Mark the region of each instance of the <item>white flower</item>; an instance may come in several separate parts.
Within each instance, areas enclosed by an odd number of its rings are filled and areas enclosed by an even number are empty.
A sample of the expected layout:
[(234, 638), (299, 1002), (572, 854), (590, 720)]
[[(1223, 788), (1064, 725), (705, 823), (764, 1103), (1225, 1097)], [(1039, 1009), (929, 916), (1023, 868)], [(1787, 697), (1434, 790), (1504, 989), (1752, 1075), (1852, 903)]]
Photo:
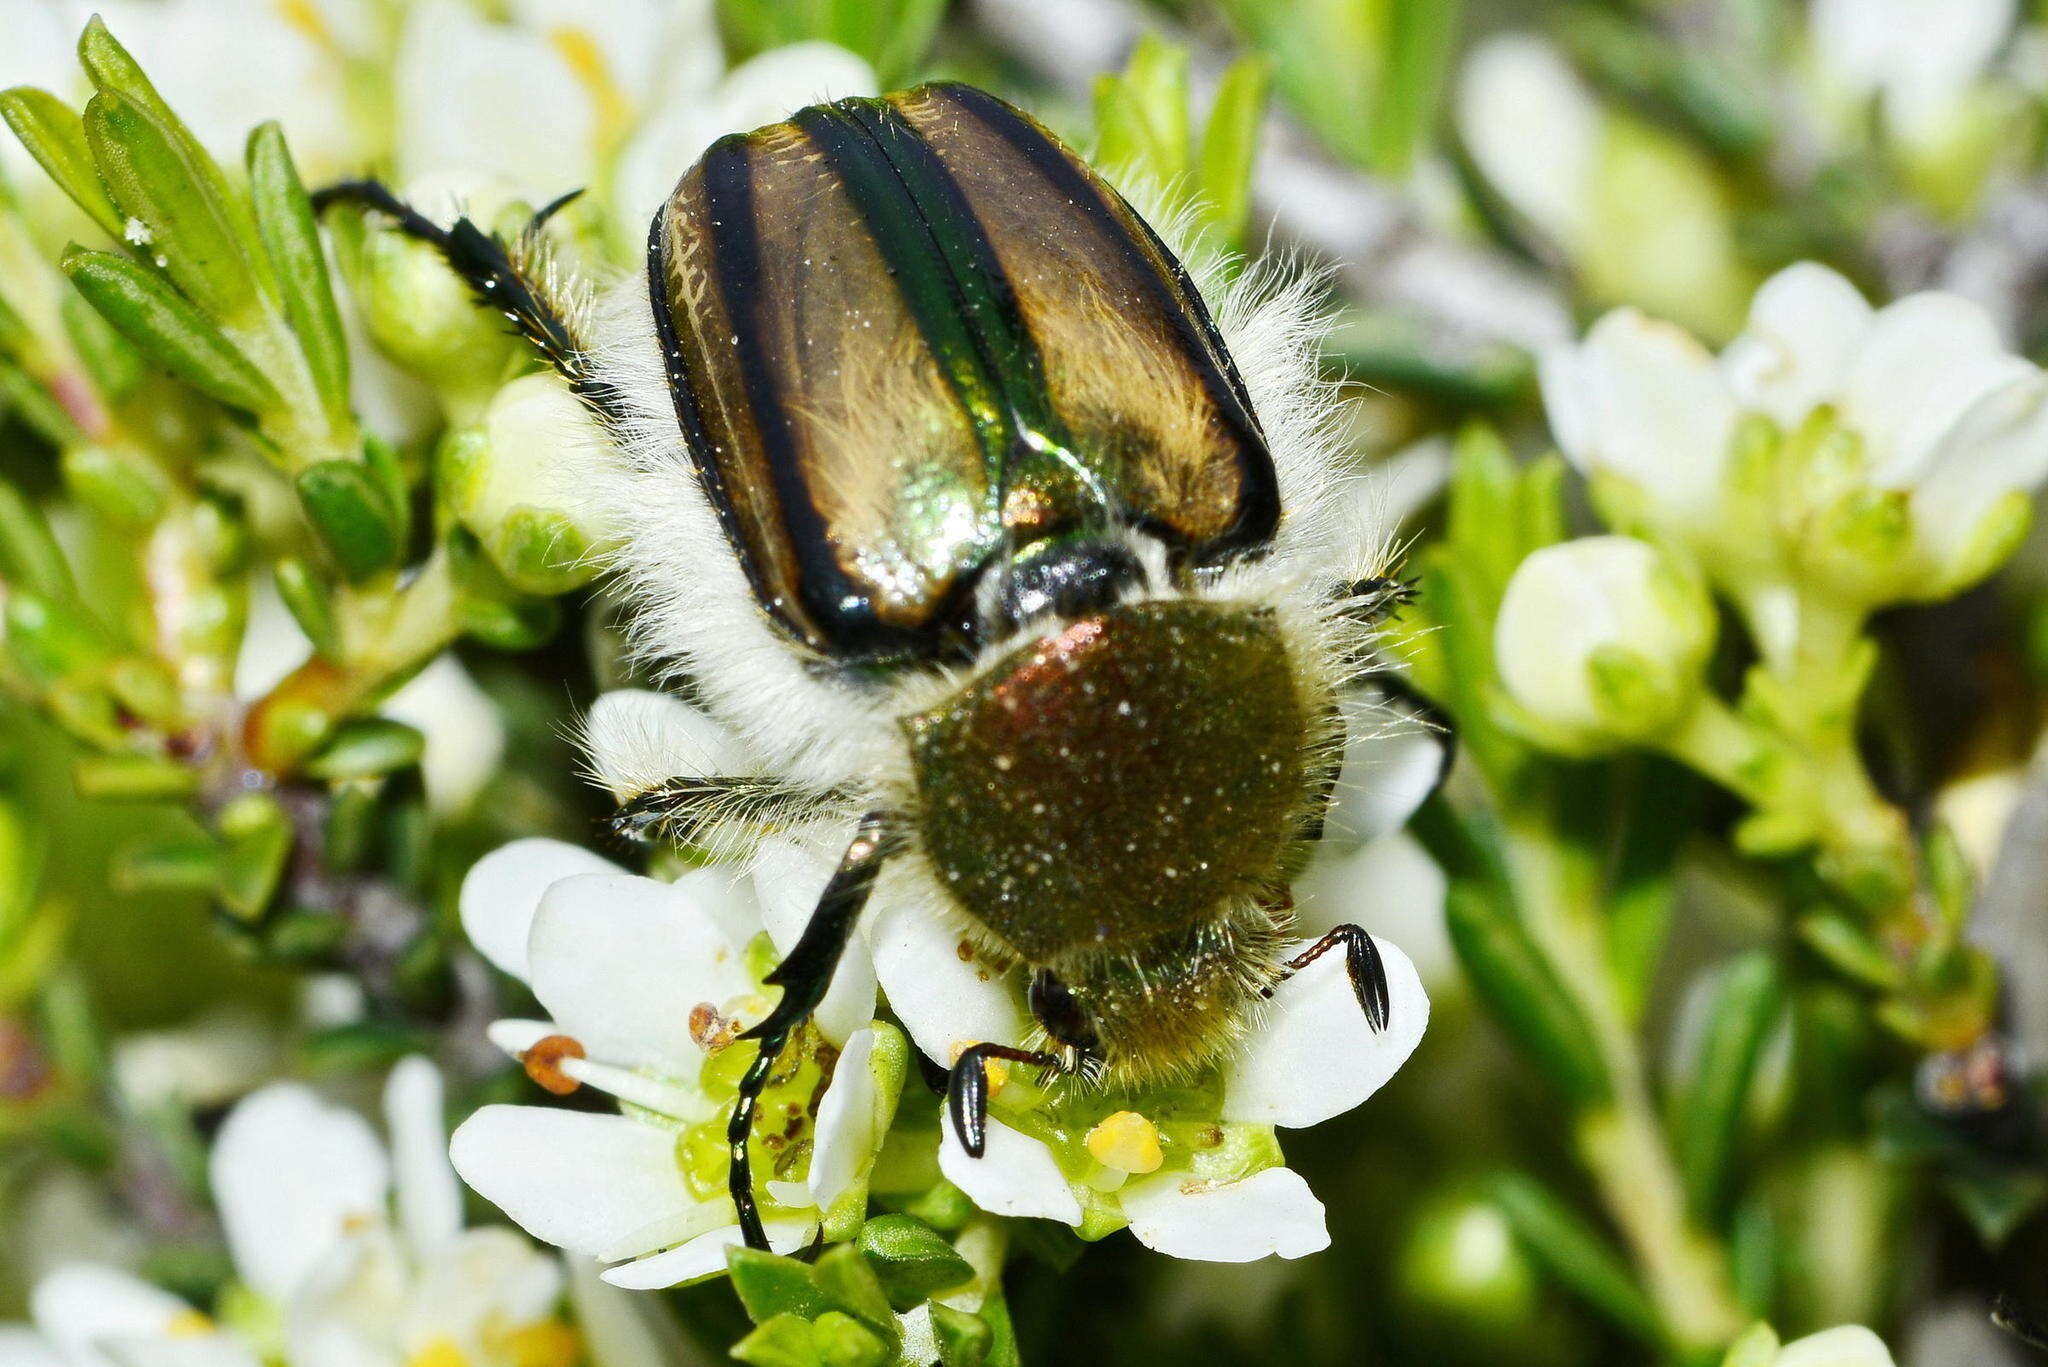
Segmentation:
[(1844, 1325), (1815, 1333), (1781, 1346), (1774, 1331), (1767, 1324), (1753, 1326), (1731, 1346), (1722, 1367), (1894, 1367), (1894, 1359), (1880, 1337), (1861, 1325)]
[[(1837, 590), (1870, 603), (1949, 595), (1990, 570), (2011, 550), (2024, 523), (2026, 496), (2048, 476), (2048, 382), (2037, 367), (2006, 349), (1982, 308), (1957, 296), (1929, 291), (1873, 311), (1848, 282), (1820, 265), (1799, 264), (1778, 273), (1756, 293), (1746, 331), (1717, 360), (1680, 330), (1624, 309), (1600, 319), (1582, 343), (1545, 356), (1540, 377), (1553, 431), (1567, 456), (1585, 472), (1624, 480), (1634, 514), (1661, 531), (1694, 542), (1712, 575), (1751, 570), (1763, 537), (1729, 519), (1761, 516), (1811, 576), (1846, 575)], [(1776, 443), (1740, 466), (1744, 413), (1772, 419)], [(1904, 515), (1886, 520), (1871, 513), (1870, 494), (1894, 497)]]
[(603, 482), (595, 477), (614, 456), (603, 431), (561, 377), (548, 372), (525, 375), (500, 388), (490, 401), (478, 440), (453, 447), (462, 457), (447, 463), (449, 494), (458, 517), (477, 536), (500, 569), (519, 587), (538, 593), (558, 593), (588, 580), (598, 569), (595, 553), (611, 536), (609, 525), (591, 491)]
[[(472, 940), (499, 968), (527, 980), (551, 1020), (498, 1022), (491, 1036), (546, 1082), (559, 1077), (615, 1095), (625, 1113), (606, 1116), (508, 1104), (481, 1109), (456, 1131), (451, 1156), (464, 1179), (537, 1237), (611, 1263), (604, 1280), (630, 1289), (669, 1286), (717, 1274), (740, 1235), (725, 1187), (724, 1130), (735, 1083), (755, 1047), (734, 1037), (773, 1004), (758, 976), (795, 942), (803, 923), (770, 909), (778, 897), (754, 887), (779, 875), (740, 876), (718, 866), (696, 870), (671, 883), (629, 875), (575, 846), (539, 839), (514, 842), (481, 860), (463, 884), (461, 915)], [(757, 1145), (757, 1176), (768, 1177), (767, 1234), (780, 1252), (800, 1248), (820, 1230), (857, 1225), (866, 1203), (866, 1175), (892, 1116), (908, 1052), (891, 1027), (873, 1023), (874, 980), (857, 950), (843, 962), (816, 1025), (840, 1049), (814, 1116), (806, 1108), (824, 1063), (793, 1047), (792, 1078), (771, 1087), (762, 1110), (793, 1106), (803, 1134), (784, 1131)], [(763, 1168), (762, 1152), (793, 1159), (787, 1177)]]
[(1646, 543), (1626, 536), (1600, 536), (1562, 542), (1535, 551), (1517, 567), (1505, 591), (1496, 622), (1495, 651), (1498, 673), (1509, 694), (1537, 723), (1589, 748), (1609, 739), (1637, 740), (1655, 737), (1679, 723), (1704, 686), (1704, 664), (1715, 637), (1715, 612), (1703, 584), (1682, 566)]
[(1824, 80), (1840, 93), (1859, 100), (1877, 95), (1885, 122), (1895, 135), (1915, 141), (1935, 137), (1978, 81), (2011, 30), (2018, 10), (2016, 0), (1815, 0), (1809, 11), (1809, 35)]
[(245, 1340), (216, 1326), (208, 1317), (176, 1297), (122, 1270), (97, 1264), (73, 1263), (53, 1270), (37, 1282), (30, 1295), (31, 1331), (9, 1326), (0, 1329), (0, 1359), (15, 1367), (257, 1367), (259, 1356)]
[(228, 1115), (211, 1154), (210, 1177), (239, 1280), (278, 1309), (285, 1357), (296, 1367), (459, 1361), (479, 1366), (545, 1363), (570, 1367), (575, 1341), (554, 1313), (562, 1291), (561, 1265), (504, 1227), (463, 1228), (459, 1191), (447, 1159), (440, 1076), (424, 1059), (413, 1058), (394, 1068), (384, 1093), (389, 1151), (361, 1118), (294, 1084), (277, 1084), (249, 1096)]
[(1549, 44), (1528, 34), (1500, 33), (1478, 42), (1464, 61), (1456, 94), (1457, 126), (1471, 155), (1488, 182), (1545, 234), (1567, 250), (1574, 250), (1591, 239), (1595, 224), (1593, 185), (1601, 154), (1603, 115), (1598, 105), (1561, 54)]
[(619, 212), (638, 233), (672, 192), (678, 180), (712, 142), (725, 134), (747, 131), (784, 118), (805, 105), (848, 96), (871, 96), (878, 92), (877, 76), (863, 59), (834, 44), (813, 41), (771, 49), (738, 66), (712, 88), (676, 92), (650, 112), (621, 157), (614, 197)]

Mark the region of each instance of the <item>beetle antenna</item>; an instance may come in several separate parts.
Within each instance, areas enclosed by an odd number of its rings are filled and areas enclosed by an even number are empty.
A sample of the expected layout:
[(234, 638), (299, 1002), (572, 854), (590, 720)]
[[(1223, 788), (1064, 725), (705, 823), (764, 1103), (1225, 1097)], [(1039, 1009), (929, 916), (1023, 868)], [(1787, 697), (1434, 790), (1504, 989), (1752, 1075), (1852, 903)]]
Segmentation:
[(552, 271), (541, 266), (540, 232), (551, 219), (584, 192), (578, 189), (557, 198), (533, 215), (516, 241), (508, 242), (461, 215), (446, 229), (407, 203), (379, 181), (364, 179), (335, 183), (310, 196), (316, 213), (341, 203), (383, 214), (405, 235), (433, 247), (465, 283), (478, 304), (500, 312), (608, 427), (622, 428), (628, 417), (611, 386), (596, 377), (591, 349), (579, 335), (573, 320), (576, 310), (556, 287)]
[(758, 1041), (758, 1055), (742, 1078), (726, 1130), (730, 1156), (728, 1186), (742, 1234), (749, 1248), (766, 1249), (768, 1244), (753, 1191), (749, 1145), (756, 1106), (791, 1035), (808, 1020), (826, 994), (838, 964), (884, 862), (899, 847), (893, 820), (887, 813), (875, 812), (865, 816), (833, 875), (826, 884), (798, 942), (766, 978), (764, 984), (783, 987), (781, 999), (768, 1016), (738, 1037)]

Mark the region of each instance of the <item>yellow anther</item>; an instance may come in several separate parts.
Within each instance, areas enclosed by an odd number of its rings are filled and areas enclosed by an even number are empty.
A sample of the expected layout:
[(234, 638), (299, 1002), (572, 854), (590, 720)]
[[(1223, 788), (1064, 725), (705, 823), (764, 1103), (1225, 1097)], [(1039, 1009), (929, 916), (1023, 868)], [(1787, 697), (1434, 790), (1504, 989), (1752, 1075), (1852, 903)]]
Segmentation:
[(165, 1326), (164, 1331), (167, 1336), (174, 1338), (196, 1337), (213, 1333), (216, 1327), (213, 1321), (205, 1314), (195, 1309), (188, 1308), (174, 1315)]
[(1147, 1118), (1133, 1111), (1119, 1111), (1107, 1117), (1091, 1129), (1085, 1141), (1088, 1152), (1104, 1166), (1133, 1174), (1148, 1174), (1161, 1168), (1163, 1156), (1158, 1130)]
[(444, 1335), (435, 1337), (407, 1357), (405, 1367), (468, 1367), (468, 1359), (460, 1347), (450, 1338)]
[[(988, 1095), (995, 1096), (1008, 1081), (1010, 1067), (1007, 1061), (999, 1059), (987, 1059), (983, 1065), (988, 1087)], [(960, 1040), (954, 1042), (950, 1050), (951, 1061), (956, 1064), (965, 1052), (980, 1042), (975, 1040)]]
[(544, 1320), (525, 1325), (506, 1333), (502, 1356), (514, 1367), (575, 1367), (583, 1356), (581, 1336), (567, 1325), (555, 1320)]
[(547, 33), (551, 44), (589, 96), (593, 107), (595, 139), (600, 147), (609, 147), (621, 138), (630, 120), (630, 102), (615, 79), (601, 47), (585, 30), (561, 25)]

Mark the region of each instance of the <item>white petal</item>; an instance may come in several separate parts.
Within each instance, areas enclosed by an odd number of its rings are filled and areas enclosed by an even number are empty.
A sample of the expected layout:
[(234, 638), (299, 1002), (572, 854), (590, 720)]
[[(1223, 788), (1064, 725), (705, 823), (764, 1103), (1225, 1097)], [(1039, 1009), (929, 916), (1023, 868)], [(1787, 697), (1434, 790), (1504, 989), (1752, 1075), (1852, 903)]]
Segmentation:
[(1332, 950), (1276, 988), (1269, 1016), (1256, 1027), (1244, 1051), (1231, 1063), (1226, 1078), (1223, 1119), (1294, 1127), (1314, 1125), (1359, 1105), (1394, 1075), (1422, 1039), (1429, 1013), (1429, 1002), (1413, 964), (1397, 946), (1375, 937), (1389, 984), (1390, 1018), (1386, 1031), (1373, 1031), (1352, 990), (1341, 947)]
[(883, 992), (919, 1048), (932, 1059), (950, 1065), (958, 1045), (967, 1042), (1021, 1043), (1029, 1030), (1016, 989), (1007, 975), (997, 976), (977, 958), (960, 956), (965, 939), (942, 913), (909, 897), (889, 896), (892, 886), (886, 881), (873, 900), (866, 918), (875, 968)]
[(384, 1092), (385, 1117), (391, 1145), (397, 1215), (416, 1257), (425, 1260), (457, 1236), (462, 1228), (461, 1193), (448, 1157), (442, 1077), (433, 1064), (423, 1057), (414, 1056), (401, 1060), (392, 1070)]
[(543, 893), (557, 879), (595, 872), (623, 873), (617, 866), (586, 849), (561, 841), (539, 837), (516, 840), (489, 852), (469, 869), (459, 893), (460, 918), (469, 941), (497, 968), (524, 981), (528, 978), (527, 948), (533, 917)]
[(520, 1057), (538, 1041), (550, 1035), (561, 1033), (553, 1022), (525, 1019), (508, 1018), (492, 1022), (486, 1029), (486, 1036), (495, 1047), (515, 1058)]
[(587, 1259), (571, 1256), (564, 1258), (568, 1266), (569, 1297), (577, 1325), (587, 1345), (587, 1360), (595, 1367), (665, 1367), (690, 1360), (674, 1318), (660, 1298), (632, 1295), (603, 1281), (596, 1265)]
[[(752, 863), (753, 880), (759, 893), (761, 919), (778, 952), (787, 954), (799, 940), (835, 867), (834, 862), (790, 840), (772, 838), (763, 842)], [(841, 1044), (875, 1017), (876, 973), (864, 939), (855, 937), (844, 953), (813, 1020), (828, 1040)]]
[(504, 723), (496, 704), (470, 677), (452, 653), (443, 653), (387, 700), (380, 709), (385, 715), (417, 728), (426, 739), (421, 760), (422, 778), (430, 804), (440, 812), (455, 812), (465, 808), (497, 770), (507, 741)]
[(584, 722), (583, 745), (599, 781), (621, 800), (673, 779), (753, 773), (755, 763), (740, 741), (726, 728), (681, 698), (652, 690), (624, 689), (607, 692), (597, 699)]
[(1977, 399), (1994, 388), (2032, 370), (2030, 364), (2006, 351), (1990, 317), (1980, 305), (1951, 293), (1927, 292), (1901, 299), (1878, 312), (1849, 366), (1842, 397), (1843, 418), (1863, 436), (1873, 482), (1882, 487), (1904, 487), (1919, 476), (1945, 433)]
[(637, 876), (605, 873), (562, 879), (549, 887), (534, 918), (529, 950), (532, 990), (564, 1032), (580, 1041), (590, 1057), (617, 1064), (657, 1068), (673, 1080), (693, 1079), (704, 1055), (690, 1034), (691, 1007), (700, 1002), (720, 1004), (753, 990), (740, 949), (692, 905), (688, 889)]
[(74, 1367), (97, 1367), (105, 1362), (96, 1347), (103, 1340), (167, 1336), (177, 1322), (190, 1319), (194, 1312), (185, 1302), (126, 1272), (96, 1264), (73, 1263), (59, 1267), (37, 1282), (30, 1296), (31, 1315), (38, 1329)]
[(1712, 355), (1684, 329), (1625, 307), (1609, 312), (1590, 329), (1579, 355), (1592, 421), (1591, 463), (1629, 478), (1666, 509), (1680, 516), (1704, 516), (1716, 502), (1738, 412)]
[(596, 120), (590, 92), (543, 34), (487, 22), (468, 5), (452, 0), (427, 0), (407, 8), (392, 79), (402, 177), (411, 178), (441, 170), (471, 169), (517, 179), (535, 188), (582, 184), (589, 178)]
[(998, 1215), (1052, 1219), (1078, 1226), (1084, 1211), (1046, 1144), (1015, 1130), (990, 1115), (988, 1120), (984, 1155), (976, 1160), (960, 1147), (950, 1121), (941, 1117), (940, 1169), (945, 1177), (969, 1196), (981, 1210)]
[(1544, 350), (1538, 361), (1538, 382), (1548, 425), (1560, 451), (1581, 473), (1590, 473), (1598, 467), (1599, 425), (1587, 366), (1577, 343), (1567, 343)]
[[(694, 1211), (699, 1203), (684, 1182), (673, 1132), (623, 1117), (522, 1106), (494, 1105), (478, 1110), (455, 1131), (449, 1154), (463, 1180), (535, 1237), (574, 1251), (598, 1256), (664, 1219)], [(611, 1256), (625, 1256), (661, 1245), (659, 1237)]]
[(51, 1341), (38, 1331), (25, 1325), (0, 1324), (0, 1365), (7, 1367), (84, 1367), (83, 1363), (68, 1363)]
[(816, 1114), (814, 1144), (807, 1181), (812, 1203), (826, 1212), (871, 1162), (882, 1140), (880, 1105), (884, 1099), (877, 1092), (872, 1065), (875, 1040), (873, 1029), (862, 1029), (848, 1038)]
[(1875, 315), (1870, 305), (1847, 279), (1823, 266), (1805, 261), (1783, 269), (1757, 289), (1746, 331), (1726, 348), (1720, 361), (1731, 390), (1744, 407), (1766, 412), (1786, 429), (1797, 426), (1814, 406), (1833, 401), (1845, 378), (1848, 364)]
[(1518, 210), (1569, 253), (1583, 248), (1590, 225), (1590, 190), (1602, 139), (1600, 111), (1576, 74), (1554, 48), (1539, 39), (1521, 35), (1498, 35), (1480, 42), (1467, 58), (1458, 84), (1457, 109), (1459, 128), (1486, 180)]
[(1780, 1352), (1773, 1367), (1893, 1367), (1894, 1359), (1882, 1340), (1872, 1330), (1860, 1325), (1844, 1325), (1807, 1336), (1785, 1345)]
[(467, 1231), (418, 1268), (410, 1285), (409, 1309), (400, 1328), (401, 1342), (423, 1345), (440, 1337), (467, 1344), (549, 1319), (560, 1299), (564, 1281), (560, 1256), (541, 1251), (514, 1230), (503, 1226), (489, 1226)]
[(2035, 371), (1984, 396), (1969, 409), (1943, 439), (1911, 496), (1915, 532), (1938, 562), (1956, 555), (1997, 500), (2013, 490), (2033, 490), (2048, 476), (2048, 380)]
[[(630, 1290), (652, 1290), (680, 1285), (725, 1271), (727, 1250), (745, 1243), (737, 1224), (706, 1233), (670, 1250), (604, 1270), (601, 1276), (607, 1283)], [(810, 1243), (817, 1230), (816, 1222), (799, 1217), (765, 1219), (762, 1225), (772, 1251), (788, 1255)]]
[(1360, 845), (1399, 827), (1435, 787), (1445, 760), (1444, 738), (1418, 720), (1404, 716), (1380, 698), (1353, 693), (1342, 700), (1348, 736), (1339, 774), (1324, 816), (1322, 840), (1339, 845)]
[(1131, 1183), (1120, 1192), (1120, 1202), (1133, 1234), (1146, 1246), (1175, 1257), (1214, 1262), (1244, 1262), (1274, 1255), (1292, 1260), (1329, 1246), (1323, 1206), (1300, 1176), (1288, 1168), (1270, 1168), (1234, 1183), (1214, 1184), (1181, 1172)]
[(309, 1088), (294, 1084), (274, 1084), (248, 1096), (230, 1111), (216, 1139), (210, 1162), (211, 1185), (235, 1266), (243, 1281), (265, 1295), (282, 1301), (354, 1225), (384, 1217), (390, 1177), (386, 1157), (369, 1125), (353, 1112), (327, 1104)]
[(1443, 916), (1447, 881), (1441, 868), (1412, 834), (1398, 830), (1354, 851), (1320, 850), (1295, 886), (1295, 931), (1302, 936), (1315, 938), (1341, 924), (1357, 924), (1378, 936), (1404, 946), (1425, 985), (1454, 981), (1458, 970)]

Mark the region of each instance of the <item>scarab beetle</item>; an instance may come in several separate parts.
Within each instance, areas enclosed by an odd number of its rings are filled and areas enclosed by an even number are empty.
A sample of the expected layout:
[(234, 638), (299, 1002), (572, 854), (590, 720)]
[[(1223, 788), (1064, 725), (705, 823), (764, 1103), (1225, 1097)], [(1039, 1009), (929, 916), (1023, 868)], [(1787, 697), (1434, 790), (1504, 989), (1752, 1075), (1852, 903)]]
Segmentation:
[(768, 980), (782, 988), (730, 1122), (732, 1196), (749, 1242), (763, 1244), (746, 1152), (756, 1098), (791, 1034), (813, 1010), (884, 866), (973, 943), (1024, 966), (1042, 1041), (976, 1043), (951, 1066), (948, 1115), (968, 1153), (981, 1155), (990, 1058), (1136, 1084), (1198, 1069), (1232, 1046), (1278, 980), (1341, 946), (1361, 1008), (1383, 1029), (1388, 985), (1372, 939), (1349, 925), (1285, 958), (1289, 878), (1312, 840), (1343, 737), (1337, 698), (1369, 659), (1374, 620), (1391, 593), (1377, 536), (1348, 533), (1335, 501), (1337, 440), (1314, 364), (1313, 290), (1253, 271), (1224, 293), (1220, 323), (1175, 254), (1119, 194), (1035, 121), (983, 91), (942, 83), (878, 99), (845, 99), (713, 144), (653, 218), (644, 279), (617, 287), (590, 313), (565, 306), (525, 242), (499, 243), (465, 220), (444, 231), (369, 182), (337, 186), (321, 198), (365, 203), (436, 246), (557, 367), (610, 431), (622, 454), (614, 500), (627, 529), (617, 566), (637, 599), (640, 642), (687, 674), (698, 698), (771, 757), (768, 773), (642, 783), (617, 820), (638, 837), (725, 847), (775, 825), (840, 818), (853, 835), (799, 942)]

